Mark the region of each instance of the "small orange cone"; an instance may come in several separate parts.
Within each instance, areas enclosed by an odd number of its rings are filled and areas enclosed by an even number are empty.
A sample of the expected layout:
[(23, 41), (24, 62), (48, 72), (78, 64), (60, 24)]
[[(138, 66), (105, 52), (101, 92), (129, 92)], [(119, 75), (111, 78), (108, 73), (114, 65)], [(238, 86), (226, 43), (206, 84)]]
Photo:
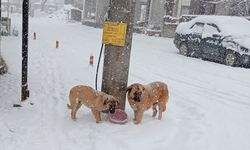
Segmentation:
[(33, 35), (33, 40), (36, 40), (36, 32), (34, 32)]
[(90, 60), (89, 63), (92, 67), (94, 63), (94, 57), (92, 53), (90, 56)]
[(56, 48), (59, 48), (59, 41), (56, 41)]

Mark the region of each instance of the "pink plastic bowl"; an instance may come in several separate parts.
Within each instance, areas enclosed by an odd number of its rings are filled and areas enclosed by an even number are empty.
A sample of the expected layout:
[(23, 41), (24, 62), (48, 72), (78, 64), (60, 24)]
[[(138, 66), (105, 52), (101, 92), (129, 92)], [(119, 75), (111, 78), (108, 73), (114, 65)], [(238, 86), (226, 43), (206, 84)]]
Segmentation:
[(128, 119), (128, 117), (126, 113), (126, 112), (121, 109), (117, 109), (116, 108), (115, 113), (111, 114), (110, 112), (108, 115), (108, 119), (109, 117), (110, 122), (117, 124), (123, 124), (127, 123)]

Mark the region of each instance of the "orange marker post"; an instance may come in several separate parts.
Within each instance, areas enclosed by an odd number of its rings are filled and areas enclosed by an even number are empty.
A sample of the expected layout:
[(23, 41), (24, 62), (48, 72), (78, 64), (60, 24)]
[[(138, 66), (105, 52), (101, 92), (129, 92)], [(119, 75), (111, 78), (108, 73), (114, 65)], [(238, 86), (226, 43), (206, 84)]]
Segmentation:
[(92, 53), (90, 56), (90, 57), (89, 63), (92, 67), (94, 63), (94, 57)]
[(59, 48), (59, 41), (56, 41), (56, 48)]
[(36, 32), (34, 32), (33, 35), (33, 40), (36, 40)]

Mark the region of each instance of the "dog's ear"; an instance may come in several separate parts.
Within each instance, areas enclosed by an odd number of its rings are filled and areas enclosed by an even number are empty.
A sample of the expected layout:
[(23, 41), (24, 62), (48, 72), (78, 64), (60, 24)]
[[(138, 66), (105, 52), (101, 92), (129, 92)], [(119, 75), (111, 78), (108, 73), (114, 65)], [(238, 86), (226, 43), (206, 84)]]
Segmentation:
[(145, 89), (145, 87), (143, 87), (143, 92)]
[(132, 85), (126, 88), (126, 93), (129, 92), (130, 93), (132, 89)]

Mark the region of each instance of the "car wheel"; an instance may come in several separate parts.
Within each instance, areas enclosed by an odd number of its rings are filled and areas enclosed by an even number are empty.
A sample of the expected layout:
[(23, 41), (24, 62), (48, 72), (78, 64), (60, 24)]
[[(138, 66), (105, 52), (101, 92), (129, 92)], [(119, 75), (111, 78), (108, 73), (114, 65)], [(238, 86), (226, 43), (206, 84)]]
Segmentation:
[(230, 51), (231, 52), (228, 52), (225, 56), (224, 63), (229, 66), (235, 66), (236, 64), (236, 59), (237, 59), (235, 54), (234, 53)]
[(179, 51), (180, 54), (186, 56), (188, 55), (188, 49), (186, 44), (184, 43), (183, 42), (180, 46)]

